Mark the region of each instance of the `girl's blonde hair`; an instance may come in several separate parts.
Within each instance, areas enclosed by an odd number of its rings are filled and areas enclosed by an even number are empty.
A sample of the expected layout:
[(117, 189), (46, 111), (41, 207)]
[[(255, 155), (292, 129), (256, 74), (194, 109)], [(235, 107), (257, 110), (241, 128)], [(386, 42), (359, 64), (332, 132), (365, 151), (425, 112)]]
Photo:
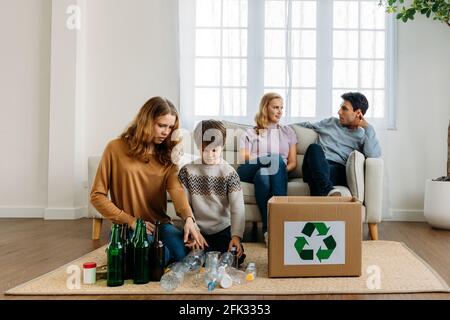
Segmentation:
[(153, 137), (154, 139), (153, 129), (156, 119), (162, 116), (169, 114), (175, 116), (176, 120), (172, 132), (173, 132), (179, 128), (179, 118), (177, 110), (174, 106), (168, 99), (160, 97), (153, 97), (144, 104), (133, 121), (127, 129), (121, 134), (120, 138), (128, 145), (130, 154), (133, 157), (145, 162), (149, 162), (151, 155), (151, 145), (154, 145), (154, 151), (157, 158), (163, 165), (169, 165), (173, 163), (171, 157), (172, 151), (180, 141), (171, 139), (171, 136), (167, 137), (161, 144), (153, 144)]
[(259, 106), (259, 110), (255, 116), (256, 127), (255, 129), (258, 135), (260, 129), (265, 129), (267, 128), (269, 123), (268, 114), (268, 107), (271, 101), (275, 99), (279, 99), (283, 100), (283, 98), (279, 94), (272, 92), (271, 92), (264, 94), (264, 95), (261, 99)]

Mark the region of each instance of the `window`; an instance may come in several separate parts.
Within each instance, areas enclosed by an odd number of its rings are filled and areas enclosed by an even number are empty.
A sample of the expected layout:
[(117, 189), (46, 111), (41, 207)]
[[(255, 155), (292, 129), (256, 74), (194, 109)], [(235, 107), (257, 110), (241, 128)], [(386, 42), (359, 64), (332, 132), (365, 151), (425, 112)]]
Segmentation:
[(341, 100), (340, 95), (348, 91), (360, 91), (368, 98), (370, 107), (366, 116), (374, 123), (392, 125), (393, 45), (393, 18), (385, 14), (384, 8), (378, 6), (378, 1), (286, 0), (179, 0), (181, 114), (183, 125), (190, 130), (198, 120), (214, 117), (251, 124), (258, 109), (259, 100), (265, 92), (272, 91), (280, 93), (285, 99), (284, 122), (314, 121), (337, 114)]

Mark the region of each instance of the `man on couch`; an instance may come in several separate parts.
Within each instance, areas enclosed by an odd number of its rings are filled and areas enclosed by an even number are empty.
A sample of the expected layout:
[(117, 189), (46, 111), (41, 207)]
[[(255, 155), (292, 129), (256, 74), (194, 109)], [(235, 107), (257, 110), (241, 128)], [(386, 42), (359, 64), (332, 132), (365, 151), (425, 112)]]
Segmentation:
[(343, 102), (338, 113), (340, 119), (332, 117), (313, 124), (309, 122), (305, 122), (297, 124), (303, 127), (312, 129), (318, 133), (318, 143), (310, 145), (305, 154), (302, 169), (304, 181), (309, 185), (311, 196), (341, 196), (340, 191), (333, 187), (337, 185), (347, 186), (346, 175), (346, 163), (349, 156), (354, 150), (360, 151), (365, 157), (376, 158), (381, 157), (381, 150), (373, 127), (365, 120), (364, 116), (369, 106), (366, 98), (363, 94), (356, 92), (350, 92), (342, 95)]

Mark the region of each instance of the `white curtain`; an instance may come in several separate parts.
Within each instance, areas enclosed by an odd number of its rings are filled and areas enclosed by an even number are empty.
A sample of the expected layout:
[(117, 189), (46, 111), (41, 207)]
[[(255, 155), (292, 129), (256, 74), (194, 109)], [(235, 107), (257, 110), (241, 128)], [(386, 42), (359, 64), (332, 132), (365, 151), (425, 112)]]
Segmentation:
[(268, 91), (276, 91), (285, 98), (285, 122), (312, 121), (335, 115), (341, 102), (340, 96), (346, 91), (361, 91), (368, 98), (370, 106), (367, 116), (378, 126), (393, 126), (392, 97), (393, 73), (391, 24), (384, 12), (384, 8), (378, 6), (378, 1), (283, 0), (179, 0), (180, 88), (180, 104), (183, 122), (189, 129), (199, 120), (213, 117), (251, 124), (261, 96)]

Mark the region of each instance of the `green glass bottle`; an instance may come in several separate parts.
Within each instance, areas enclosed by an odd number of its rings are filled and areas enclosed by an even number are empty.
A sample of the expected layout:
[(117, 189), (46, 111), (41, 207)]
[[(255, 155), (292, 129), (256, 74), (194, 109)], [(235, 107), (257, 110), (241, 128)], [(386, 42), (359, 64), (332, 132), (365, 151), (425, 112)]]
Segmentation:
[(155, 224), (154, 236), (154, 240), (150, 248), (150, 281), (159, 281), (164, 273), (165, 255), (165, 246), (161, 240), (160, 242), (159, 228), (160, 230), (160, 221), (156, 221)]
[(120, 237), (120, 225), (116, 224), (113, 224), (112, 231), (111, 240), (108, 246), (107, 253), (107, 286), (111, 287), (120, 286), (124, 284), (124, 274), (123, 269), (124, 265), (123, 260), (124, 255), (123, 250), (123, 246)]
[(134, 266), (133, 271), (134, 271), (134, 275), (133, 279), (135, 284), (144, 284), (150, 282), (149, 265), (149, 253), (150, 245), (147, 236), (146, 225), (144, 220), (138, 219), (135, 232), (136, 236), (133, 245)]
[(129, 229), (127, 224), (123, 224), (125, 225), (122, 225), (121, 234), (121, 240), (123, 245), (124, 251), (124, 278), (125, 280), (129, 279), (133, 279), (133, 275), (132, 271), (133, 267), (133, 245), (131, 240), (129, 237)]

